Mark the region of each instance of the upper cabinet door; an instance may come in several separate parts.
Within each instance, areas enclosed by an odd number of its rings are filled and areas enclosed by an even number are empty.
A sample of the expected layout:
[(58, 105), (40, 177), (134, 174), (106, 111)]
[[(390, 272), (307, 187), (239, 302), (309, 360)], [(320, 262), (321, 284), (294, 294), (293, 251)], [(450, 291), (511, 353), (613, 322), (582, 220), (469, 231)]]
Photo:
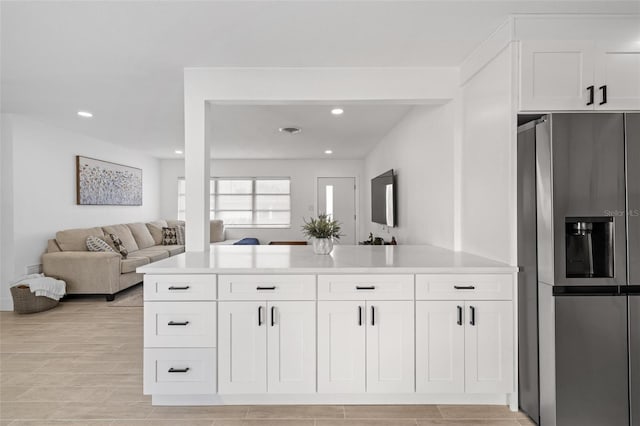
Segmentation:
[(467, 393), (510, 393), (514, 391), (514, 332), (513, 301), (473, 301), (466, 303), (465, 328), (465, 389)]
[(416, 306), (416, 392), (453, 393), (464, 393), (464, 359), (465, 355), (464, 346), (464, 301), (417, 301)]
[(596, 99), (596, 110), (640, 110), (640, 51), (632, 49), (625, 49), (618, 47), (613, 47), (599, 43), (596, 47), (596, 54), (595, 83), (597, 92)]
[(267, 326), (266, 303), (262, 302), (219, 302), (218, 310), (219, 314), (218, 355), (219, 392), (223, 394), (262, 393), (267, 392), (267, 367), (266, 363), (267, 337)]
[[(594, 85), (594, 65), (593, 42), (589, 41), (523, 41), (521, 44), (520, 61), (520, 111), (586, 110), (593, 110), (597, 97), (597, 87), (589, 88)], [(589, 106), (592, 89), (594, 94), (594, 101)]]
[(268, 354), (268, 393), (287, 393), (291, 394), (316, 392), (316, 359), (315, 344), (316, 340), (315, 329), (316, 319), (315, 302), (309, 301), (278, 301), (268, 303), (268, 322), (267, 326)]
[(318, 370), (318, 392), (325, 393), (365, 393), (365, 371), (366, 367), (365, 348), (365, 303), (356, 301), (318, 301), (318, 350), (317, 354)]
[(414, 301), (373, 301), (367, 303), (367, 359), (367, 392), (380, 393), (409, 393), (414, 392), (415, 369), (414, 364)]

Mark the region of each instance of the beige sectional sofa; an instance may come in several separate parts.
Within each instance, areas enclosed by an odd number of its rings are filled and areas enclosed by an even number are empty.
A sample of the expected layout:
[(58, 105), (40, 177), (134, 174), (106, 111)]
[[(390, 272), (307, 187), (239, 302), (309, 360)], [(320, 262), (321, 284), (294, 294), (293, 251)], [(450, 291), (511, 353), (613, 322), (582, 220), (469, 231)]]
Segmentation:
[[(108, 301), (112, 301), (117, 293), (142, 281), (143, 275), (137, 273), (135, 268), (182, 253), (185, 249), (183, 245), (162, 245), (162, 227), (184, 224), (180, 221), (160, 221), (146, 223), (132, 223), (90, 228), (63, 230), (56, 233), (55, 239), (49, 240), (47, 251), (42, 258), (44, 275), (64, 280), (67, 286), (67, 294), (96, 294), (105, 295)], [(88, 236), (101, 237), (111, 245), (110, 233), (118, 236), (129, 253), (125, 260), (116, 252), (91, 252), (87, 250), (86, 241)], [(225, 239), (222, 221), (211, 221), (210, 229), (212, 242)]]

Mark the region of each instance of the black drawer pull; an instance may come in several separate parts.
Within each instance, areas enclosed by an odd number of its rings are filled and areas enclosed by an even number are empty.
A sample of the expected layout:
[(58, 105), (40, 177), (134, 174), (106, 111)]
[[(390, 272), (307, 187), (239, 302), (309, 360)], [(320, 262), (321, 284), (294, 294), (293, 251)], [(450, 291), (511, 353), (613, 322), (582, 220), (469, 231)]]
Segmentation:
[(170, 373), (186, 373), (191, 369), (188, 367), (181, 369), (177, 369), (172, 367), (167, 371)]
[(359, 290), (375, 290), (375, 286), (371, 285), (373, 286), (356, 286), (356, 289)]
[(275, 306), (272, 306), (271, 309), (271, 325), (272, 327), (275, 326)]
[(358, 325), (361, 326), (362, 326), (362, 310), (363, 312), (362, 306), (358, 306)]
[(463, 316), (463, 310), (462, 306), (457, 306), (457, 325), (461, 326), (463, 323), (462, 314)]
[(189, 321), (179, 322), (171, 321), (166, 325), (171, 326), (187, 326), (189, 323)]
[(470, 325), (475, 326), (476, 324), (475, 312), (476, 310), (474, 306), (470, 306), (471, 317), (470, 321)]
[(459, 290), (474, 290), (475, 288), (476, 287), (471, 285), (469, 286), (460, 286), (454, 285), (454, 289)]
[(276, 288), (276, 286), (264, 287), (266, 286), (257, 286), (256, 290), (275, 290)]
[(599, 105), (603, 105), (607, 103), (607, 86), (605, 85), (601, 86), (600, 85), (599, 89), (602, 93), (602, 100), (599, 104)]
[(258, 305), (258, 326), (262, 326), (263, 322), (262, 321), (262, 312), (263, 308), (261, 304), (259, 307)]
[(187, 290), (191, 287), (187, 285), (188, 286), (171, 286), (167, 289), (170, 290)]
[(589, 92), (589, 100), (586, 104), (587, 106), (595, 104), (594, 103), (594, 93), (595, 87), (592, 85), (587, 87), (587, 91)]
[(371, 306), (371, 325), (374, 326), (375, 326), (375, 307), (373, 306)]

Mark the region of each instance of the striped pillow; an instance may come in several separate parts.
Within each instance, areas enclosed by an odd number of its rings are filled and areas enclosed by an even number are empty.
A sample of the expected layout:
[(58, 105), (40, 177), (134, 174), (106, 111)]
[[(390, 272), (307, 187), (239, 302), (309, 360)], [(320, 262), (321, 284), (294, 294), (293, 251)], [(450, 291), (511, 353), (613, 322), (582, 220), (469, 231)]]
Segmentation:
[(115, 252), (111, 246), (107, 242), (102, 239), (98, 237), (92, 236), (88, 236), (86, 240), (86, 246), (88, 251), (95, 252)]

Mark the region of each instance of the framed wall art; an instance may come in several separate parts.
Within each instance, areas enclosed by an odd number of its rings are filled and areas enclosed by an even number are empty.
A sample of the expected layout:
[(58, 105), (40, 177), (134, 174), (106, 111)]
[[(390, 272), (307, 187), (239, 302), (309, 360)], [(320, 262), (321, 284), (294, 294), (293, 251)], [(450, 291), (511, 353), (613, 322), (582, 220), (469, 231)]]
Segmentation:
[(142, 169), (76, 155), (76, 173), (77, 205), (111, 205), (138, 206), (142, 205)]

